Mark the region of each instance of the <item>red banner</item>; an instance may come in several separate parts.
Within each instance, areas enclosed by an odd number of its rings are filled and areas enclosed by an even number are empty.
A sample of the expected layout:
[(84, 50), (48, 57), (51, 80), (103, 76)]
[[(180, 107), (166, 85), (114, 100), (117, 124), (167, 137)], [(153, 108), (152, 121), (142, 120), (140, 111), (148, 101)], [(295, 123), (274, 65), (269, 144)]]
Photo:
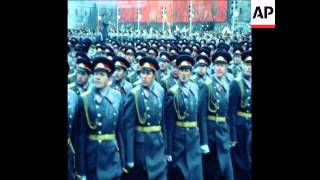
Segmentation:
[[(165, 22), (171, 23), (182, 22), (189, 22), (189, 10), (190, 0), (176, 0), (172, 1), (164, 0), (163, 1), (157, 0), (148, 1), (144, 0), (140, 1), (134, 0), (128, 0), (124, 1), (122, 0), (118, 0), (117, 2), (120, 12), (120, 22), (124, 23), (127, 22), (137, 22), (138, 15), (137, 11), (138, 5), (140, 8), (141, 17), (140, 22), (162, 22), (162, 7), (166, 7), (166, 15)], [(192, 3), (194, 16), (193, 17), (193, 22), (224, 22), (227, 20), (228, 8), (228, 1), (226, 0), (223, 1), (219, 0), (193, 0)]]

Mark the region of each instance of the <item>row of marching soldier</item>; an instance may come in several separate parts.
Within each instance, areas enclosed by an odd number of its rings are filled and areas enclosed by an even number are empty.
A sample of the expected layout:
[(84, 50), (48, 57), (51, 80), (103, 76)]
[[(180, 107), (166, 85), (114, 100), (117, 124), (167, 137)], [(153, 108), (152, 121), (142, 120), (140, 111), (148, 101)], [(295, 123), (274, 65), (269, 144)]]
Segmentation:
[(68, 179), (79, 179), (178, 179), (251, 180), (251, 64), (252, 60), (250, 35), (246, 34), (241, 36), (230, 35), (228, 36), (214, 35), (207, 39), (183, 38), (118, 40), (117, 38), (109, 38), (104, 41), (70, 36), (68, 43)]

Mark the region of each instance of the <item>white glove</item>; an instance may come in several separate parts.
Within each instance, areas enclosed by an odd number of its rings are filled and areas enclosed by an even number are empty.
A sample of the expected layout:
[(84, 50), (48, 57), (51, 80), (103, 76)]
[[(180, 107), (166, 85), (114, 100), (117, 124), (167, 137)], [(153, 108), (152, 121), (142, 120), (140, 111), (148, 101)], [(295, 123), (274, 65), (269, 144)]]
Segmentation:
[(232, 141), (233, 142), (230, 142), (229, 146), (231, 147), (229, 148), (236, 146), (237, 144), (237, 142), (236, 141)]
[(130, 162), (128, 164), (127, 162), (127, 166), (130, 168), (133, 168), (134, 166), (134, 162)]
[(170, 155), (166, 155), (167, 161), (170, 162), (172, 161), (172, 156)]
[(82, 176), (81, 179), (82, 180), (86, 180), (86, 176)]
[(124, 166), (122, 169), (123, 173), (128, 173), (128, 171)]
[(203, 145), (200, 146), (201, 152), (202, 154), (206, 154), (210, 152), (209, 148), (207, 144)]

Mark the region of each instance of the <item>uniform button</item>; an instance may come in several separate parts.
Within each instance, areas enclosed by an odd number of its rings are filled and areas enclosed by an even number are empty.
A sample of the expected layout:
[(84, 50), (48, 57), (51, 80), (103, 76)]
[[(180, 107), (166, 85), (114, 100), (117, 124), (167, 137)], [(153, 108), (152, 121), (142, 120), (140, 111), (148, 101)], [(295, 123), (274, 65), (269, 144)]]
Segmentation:
[(98, 122), (98, 126), (101, 126), (103, 124), (100, 122)]
[(150, 115), (148, 113), (147, 117), (150, 118)]
[(147, 112), (149, 110), (151, 109), (148, 107), (146, 107)]
[(158, 113), (159, 116), (161, 116), (161, 113)]
[(221, 100), (217, 100), (218, 104), (220, 101)]
[(114, 116), (116, 116), (116, 113), (113, 113)]
[(145, 99), (144, 98), (144, 102), (147, 103), (147, 100)]
[(248, 98), (249, 101), (250, 97), (250, 95)]
[(150, 126), (150, 122), (148, 122), (147, 125)]
[(69, 124), (69, 128), (72, 128), (71, 124), (70, 126)]
[(218, 93), (215, 94), (218, 96)]
[(247, 89), (247, 92), (249, 92), (249, 89)]
[(184, 97), (184, 101), (187, 102), (187, 99), (185, 98)]
[(101, 134), (101, 131), (98, 131), (98, 134)]
[(97, 141), (100, 143), (103, 141), (99, 140)]
[(97, 114), (98, 117), (102, 117), (101, 116), (100, 112), (99, 114)]
[(99, 105), (96, 105), (97, 110), (99, 107)]
[(115, 125), (116, 125), (116, 122), (112, 123)]
[(145, 93), (141, 93), (142, 97), (144, 94)]
[(72, 118), (72, 115), (68, 116), (71, 118)]
[(189, 131), (189, 128), (186, 128), (187, 131)]
[(249, 112), (249, 110), (246, 111)]

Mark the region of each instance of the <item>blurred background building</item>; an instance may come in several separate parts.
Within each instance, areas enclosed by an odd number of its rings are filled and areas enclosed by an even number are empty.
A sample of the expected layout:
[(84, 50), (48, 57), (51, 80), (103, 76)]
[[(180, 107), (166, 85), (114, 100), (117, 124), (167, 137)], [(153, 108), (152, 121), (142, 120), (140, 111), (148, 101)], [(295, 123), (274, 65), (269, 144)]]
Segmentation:
[(170, 0), (156, 0), (150, 1), (142, 0), (131, 1), (133, 0), (125, 1), (124, 0), (112, 1), (76, 0), (78, 1), (68, 0), (68, 28), (72, 29), (84, 27), (89, 29), (98, 30), (101, 28), (101, 23), (104, 14), (105, 15), (105, 19), (108, 23), (108, 29), (116, 31), (117, 27), (119, 31), (122, 31), (130, 29), (135, 30), (139, 28), (146, 29), (152, 28), (161, 31), (163, 27), (166, 30), (185, 29), (189, 29), (190, 17), (192, 22), (192, 31), (223, 31), (223, 29), (242, 31), (250, 30), (250, 16), (251, 0), (227, 0), (223, 1), (217, 0)]

